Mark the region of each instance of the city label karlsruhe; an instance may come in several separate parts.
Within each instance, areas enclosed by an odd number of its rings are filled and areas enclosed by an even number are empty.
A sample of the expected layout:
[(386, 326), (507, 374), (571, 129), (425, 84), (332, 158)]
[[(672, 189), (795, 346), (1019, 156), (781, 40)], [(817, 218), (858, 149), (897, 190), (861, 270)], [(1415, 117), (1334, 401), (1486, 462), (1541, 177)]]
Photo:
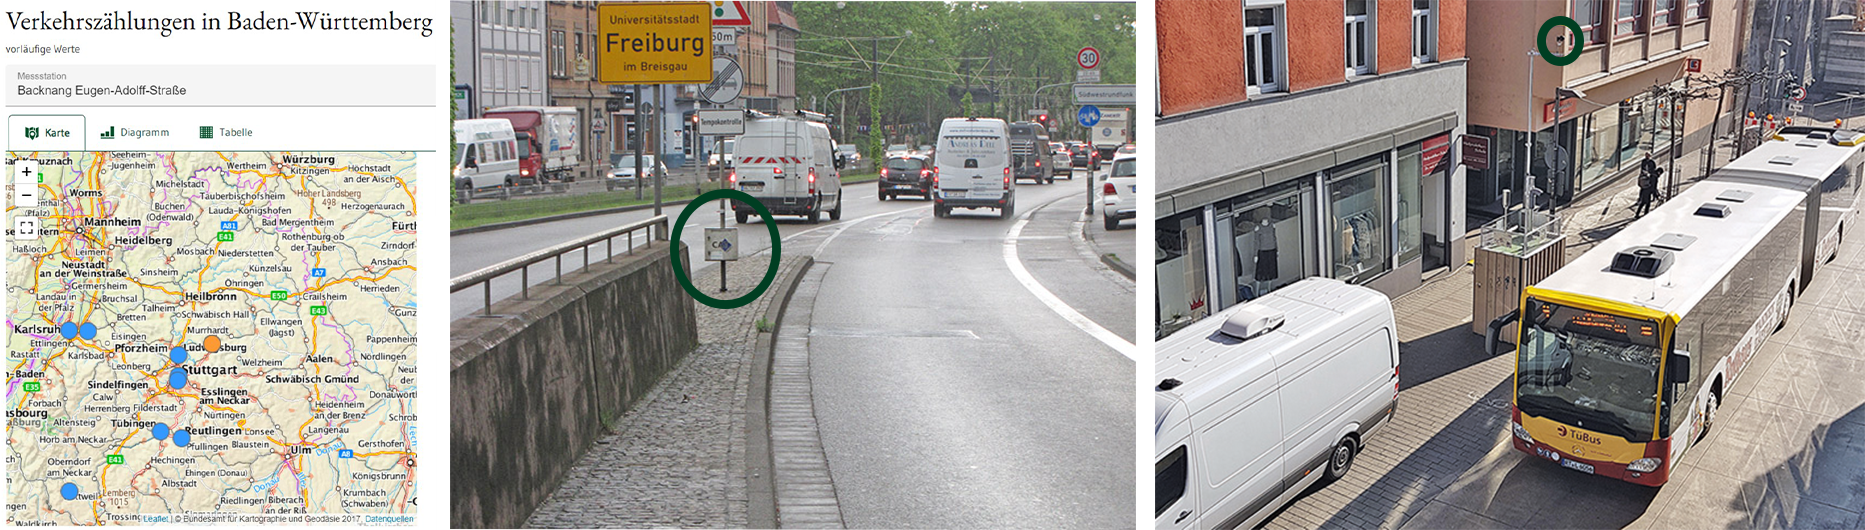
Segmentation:
[(601, 4), (598, 8), (599, 28), (603, 36), (598, 46), (598, 82), (606, 84), (704, 84), (712, 81), (712, 8), (704, 2), (651, 2), (647, 3)]

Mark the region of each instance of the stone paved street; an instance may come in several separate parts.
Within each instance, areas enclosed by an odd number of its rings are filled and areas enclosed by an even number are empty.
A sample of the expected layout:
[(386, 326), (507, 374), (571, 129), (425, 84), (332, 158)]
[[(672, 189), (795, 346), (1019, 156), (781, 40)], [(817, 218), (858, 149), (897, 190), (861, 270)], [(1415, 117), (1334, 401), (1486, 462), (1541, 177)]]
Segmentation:
[[(767, 294), (753, 303), (726, 311), (696, 304), (700, 347), (618, 423), (573, 469), (563, 485), (526, 523), (527, 527), (587, 528), (596, 527), (746, 527), (747, 506), (744, 421), (747, 393), (757, 322), (774, 296)], [(758, 254), (734, 263), (727, 269), (731, 291), (718, 294), (716, 265), (694, 271), (693, 281), (715, 298), (737, 298), (756, 286), (766, 270), (769, 254)], [(786, 256), (781, 267), (787, 270), (803, 258)]]

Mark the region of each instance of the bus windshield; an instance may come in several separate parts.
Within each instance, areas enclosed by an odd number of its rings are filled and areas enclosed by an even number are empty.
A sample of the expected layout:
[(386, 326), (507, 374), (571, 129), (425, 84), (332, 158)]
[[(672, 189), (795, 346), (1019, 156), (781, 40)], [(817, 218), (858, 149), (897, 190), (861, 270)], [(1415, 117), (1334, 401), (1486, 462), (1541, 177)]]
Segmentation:
[(1651, 441), (1658, 407), (1659, 361), (1658, 325), (1652, 321), (1571, 308), (1530, 298), (1524, 306), (1521, 346), (1517, 355), (1517, 408), (1524, 414), (1546, 418), (1567, 425), (1622, 437), (1633, 442)]

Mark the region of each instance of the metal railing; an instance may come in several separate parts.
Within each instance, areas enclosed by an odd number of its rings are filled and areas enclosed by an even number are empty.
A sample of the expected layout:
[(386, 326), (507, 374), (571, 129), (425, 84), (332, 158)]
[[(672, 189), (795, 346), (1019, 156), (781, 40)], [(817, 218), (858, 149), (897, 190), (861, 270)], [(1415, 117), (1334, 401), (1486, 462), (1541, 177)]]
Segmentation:
[(1562, 237), (1562, 225), (1558, 216), (1539, 210), (1518, 210), (1513, 210), (1483, 226), (1479, 235), (1479, 247), (1520, 257), (1526, 256), (1539, 247)]
[(613, 251), (613, 238), (627, 235), (626, 253), (631, 255), (635, 253), (635, 232), (648, 231), (646, 242), (667, 241), (669, 237), (669, 218), (663, 214), (654, 217), (621, 226), (576, 240), (555, 245), (453, 278), (450, 282), (450, 292), (457, 292), (479, 285), (483, 286), (485, 315), (492, 315), (491, 306), (493, 302), (491, 291), (492, 280), (515, 271), (521, 273), (521, 296), (528, 300), (529, 276), (529, 266), (548, 260), (554, 260), (556, 276), (552, 284), (561, 284), (563, 273), (563, 255), (578, 250), (583, 250), (583, 269), (587, 269), (590, 263), (589, 247), (602, 243), (606, 243), (607, 255), (603, 261), (610, 262), (615, 255)]

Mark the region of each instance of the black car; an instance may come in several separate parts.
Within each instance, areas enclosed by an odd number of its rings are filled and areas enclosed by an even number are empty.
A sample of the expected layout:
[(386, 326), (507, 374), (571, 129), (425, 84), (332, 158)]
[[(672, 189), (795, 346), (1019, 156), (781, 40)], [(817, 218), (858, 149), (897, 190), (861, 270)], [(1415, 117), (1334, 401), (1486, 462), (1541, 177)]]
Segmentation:
[(897, 155), (885, 159), (878, 182), (879, 197), (882, 201), (904, 194), (909, 195), (917, 195), (924, 199), (931, 200), (933, 177), (933, 164), (926, 155)]
[(1098, 159), (1098, 154), (1095, 149), (1085, 144), (1073, 144), (1069, 149), (1071, 156), (1071, 165), (1075, 167), (1092, 168)]

